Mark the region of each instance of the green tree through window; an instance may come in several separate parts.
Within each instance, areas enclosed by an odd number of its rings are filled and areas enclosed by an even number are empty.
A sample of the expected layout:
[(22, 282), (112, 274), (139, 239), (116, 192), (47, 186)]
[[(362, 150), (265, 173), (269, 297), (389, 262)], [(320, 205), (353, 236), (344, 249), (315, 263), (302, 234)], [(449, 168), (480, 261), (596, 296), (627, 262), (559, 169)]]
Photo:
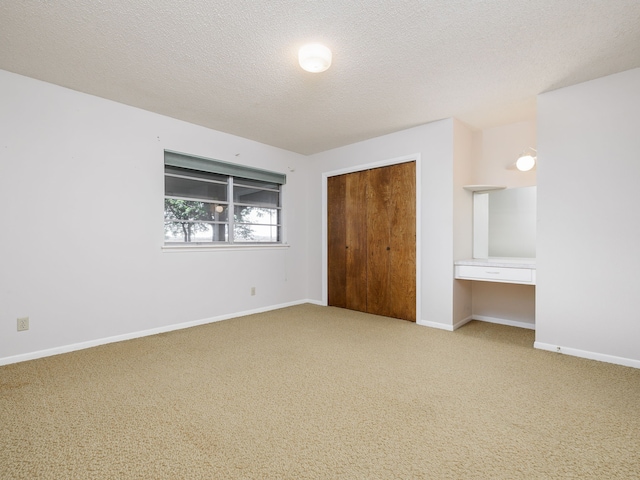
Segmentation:
[(198, 221), (209, 221), (211, 216), (205, 207), (205, 203), (165, 198), (165, 233), (169, 232), (174, 236), (183, 235), (183, 242), (191, 242), (195, 233), (207, 231), (209, 226), (204, 223), (198, 223)]

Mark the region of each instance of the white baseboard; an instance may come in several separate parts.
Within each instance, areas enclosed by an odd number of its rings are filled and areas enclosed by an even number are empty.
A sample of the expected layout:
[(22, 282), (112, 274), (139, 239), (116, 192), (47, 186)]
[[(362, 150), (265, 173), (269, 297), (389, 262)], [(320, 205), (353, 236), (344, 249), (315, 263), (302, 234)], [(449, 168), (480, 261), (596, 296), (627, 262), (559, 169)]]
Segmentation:
[[(61, 354), (107, 344), (173, 331), (244, 316), (255, 314), (308, 303), (320, 306), (324, 306), (323, 302), (312, 299), (304, 299), (296, 301), (213, 317), (194, 321), (171, 325), (109, 337), (32, 352), (8, 357), (0, 358), (0, 366)], [(640, 360), (631, 359), (538, 342), (534, 342), (534, 348), (553, 352), (635, 368), (640, 368)], [(450, 331), (456, 330), (473, 319), (477, 320), (530, 329), (534, 329), (535, 325), (524, 322), (519, 322), (492, 317), (478, 316), (471, 316), (452, 325), (422, 320), (416, 321), (420, 325)]]
[(495, 317), (477, 315), (473, 315), (472, 319), (485, 322), (498, 324), (523, 328), (535, 330), (535, 323), (522, 322), (506, 319)]
[(548, 351), (587, 359), (600, 361), (635, 368), (640, 368), (640, 360), (632, 359), (582, 350), (539, 342), (534, 342), (534, 348)]
[(275, 305), (203, 319), (178, 324), (174, 324), (156, 328), (82, 342), (8, 357), (0, 358), (0, 366), (46, 357), (70, 352), (107, 344), (178, 330), (239, 317), (275, 310), (292, 306), (308, 303), (322, 305), (316, 300), (306, 299)]
[(453, 331), (455, 326), (436, 322), (422, 320), (418, 320), (416, 323), (419, 325), (449, 331)]
[(494, 317), (485, 316), (471, 315), (457, 322), (452, 325), (429, 321), (422, 320), (417, 322), (420, 325), (436, 328), (448, 331), (454, 331), (473, 320), (475, 320), (504, 325), (530, 329), (535, 329), (535, 325), (530, 323), (514, 321), (512, 320)]
[(474, 319), (474, 317), (473, 316), (469, 316), (464, 319), (455, 323), (453, 326), (453, 329), (454, 331), (468, 323)]

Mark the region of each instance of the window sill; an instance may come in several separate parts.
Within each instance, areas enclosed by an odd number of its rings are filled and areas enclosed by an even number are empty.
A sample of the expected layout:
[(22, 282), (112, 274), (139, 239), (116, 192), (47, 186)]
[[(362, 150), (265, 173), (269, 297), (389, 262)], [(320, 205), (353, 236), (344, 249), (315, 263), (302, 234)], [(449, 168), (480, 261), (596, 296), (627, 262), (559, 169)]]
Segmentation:
[(182, 252), (194, 252), (217, 251), (237, 251), (260, 250), (271, 250), (286, 249), (291, 246), (288, 244), (218, 244), (177, 244), (175, 245), (163, 245), (161, 248), (163, 252), (171, 253)]

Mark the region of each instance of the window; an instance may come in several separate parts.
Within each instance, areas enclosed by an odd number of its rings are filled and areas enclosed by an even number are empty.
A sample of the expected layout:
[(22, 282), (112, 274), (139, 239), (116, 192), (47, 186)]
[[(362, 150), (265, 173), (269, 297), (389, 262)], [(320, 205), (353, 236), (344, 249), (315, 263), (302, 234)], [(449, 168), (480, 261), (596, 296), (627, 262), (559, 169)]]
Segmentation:
[(164, 244), (225, 244), (282, 243), (282, 187), (286, 179), (285, 175), (209, 159), (165, 151)]

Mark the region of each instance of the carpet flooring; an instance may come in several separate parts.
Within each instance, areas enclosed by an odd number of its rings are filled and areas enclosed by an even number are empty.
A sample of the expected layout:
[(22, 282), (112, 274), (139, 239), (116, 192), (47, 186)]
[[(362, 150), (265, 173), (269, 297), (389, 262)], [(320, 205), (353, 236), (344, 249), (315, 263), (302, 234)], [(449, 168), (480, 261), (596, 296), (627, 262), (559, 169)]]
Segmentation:
[(0, 367), (0, 479), (550, 479), (640, 479), (640, 370), (535, 350), (533, 331), (473, 321), (455, 332), (441, 331), (402, 321), (329, 307), (304, 305)]

